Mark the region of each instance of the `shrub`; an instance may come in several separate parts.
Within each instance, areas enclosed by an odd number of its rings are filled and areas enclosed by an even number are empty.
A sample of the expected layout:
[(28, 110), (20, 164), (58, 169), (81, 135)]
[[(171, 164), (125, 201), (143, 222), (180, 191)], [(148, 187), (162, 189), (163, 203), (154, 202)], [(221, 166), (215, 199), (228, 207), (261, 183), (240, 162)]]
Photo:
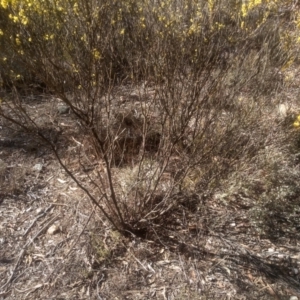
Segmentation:
[[(99, 158), (104, 161), (104, 170), (98, 170), (89, 175), (90, 183), (82, 182), (70, 164), (63, 160), (51, 139), (45, 136), (31, 117), (27, 107), (21, 97), (14, 97), (2, 102), (1, 115), (11, 121), (35, 132), (49, 143), (64, 169), (88, 195), (118, 230), (138, 232), (164, 216), (174, 207), (174, 195), (181, 192), (198, 193), (217, 186), (220, 179), (227, 175), (239, 160), (251, 157), (264, 145), (254, 144), (251, 129), (255, 127), (260, 105), (259, 94), (274, 91), (274, 79), (281, 85), (276, 76), (281, 68), (294, 59), (287, 46), (298, 38), (295, 32), (289, 37), (281, 31), (285, 20), (274, 26), (281, 17), (280, 10), (290, 4), (277, 1), (249, 1), (248, 5), (233, 1), (164, 1), (160, 2), (147, 0), (104, 1), (5, 1), (1, 2), (1, 49), (8, 49), (2, 53), (1, 64), (6, 72), (1, 77), (12, 86), (22, 80), (27, 84), (38, 81), (67, 105), (80, 124), (84, 140), (94, 148), (91, 153), (84, 145), (78, 158), (82, 165)], [(117, 168), (128, 169), (132, 176), (126, 176), (127, 182), (119, 176), (123, 173)], [(265, 77), (271, 78), (266, 84)]]

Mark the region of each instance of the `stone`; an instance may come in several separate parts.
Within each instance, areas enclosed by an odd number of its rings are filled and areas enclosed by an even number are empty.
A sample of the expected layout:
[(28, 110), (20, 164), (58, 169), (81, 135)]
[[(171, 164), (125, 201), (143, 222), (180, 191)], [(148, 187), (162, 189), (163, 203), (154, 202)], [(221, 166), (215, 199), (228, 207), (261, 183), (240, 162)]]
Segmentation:
[(43, 166), (42, 164), (38, 163), (39, 164), (35, 164), (33, 167), (33, 170), (35, 170), (39, 172), (42, 170)]
[(53, 225), (48, 228), (47, 232), (49, 235), (53, 235), (59, 232), (60, 232), (60, 228), (56, 225)]
[(286, 104), (281, 103), (283, 104), (279, 104), (278, 108), (278, 112), (280, 116), (284, 118), (287, 117), (288, 113), (288, 105)]
[(68, 105), (63, 104), (59, 104), (57, 108), (58, 112), (60, 115), (67, 114), (70, 112), (70, 107), (66, 106)]

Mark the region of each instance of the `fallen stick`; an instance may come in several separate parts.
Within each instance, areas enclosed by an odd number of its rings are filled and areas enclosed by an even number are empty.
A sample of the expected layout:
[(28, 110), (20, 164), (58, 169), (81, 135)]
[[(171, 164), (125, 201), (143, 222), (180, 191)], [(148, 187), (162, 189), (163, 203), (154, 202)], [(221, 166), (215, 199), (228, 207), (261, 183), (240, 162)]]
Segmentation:
[(28, 246), (30, 246), (38, 236), (42, 233), (60, 217), (57, 215), (56, 214), (45, 226), (44, 224), (43, 228), (36, 233), (33, 238), (28, 241), (25, 245), (21, 251), (19, 255), (16, 263), (9, 278), (5, 284), (0, 288), (0, 290), (4, 289), (8, 284), (10, 284), (14, 277), (16, 270), (19, 265), (20, 261), (21, 261)]
[(37, 216), (32, 222), (29, 227), (28, 227), (23, 235), (23, 237), (27, 235), (31, 228), (33, 227), (37, 220), (41, 218), (46, 215), (46, 214), (53, 206), (53, 204), (51, 204), (51, 205), (37, 215)]

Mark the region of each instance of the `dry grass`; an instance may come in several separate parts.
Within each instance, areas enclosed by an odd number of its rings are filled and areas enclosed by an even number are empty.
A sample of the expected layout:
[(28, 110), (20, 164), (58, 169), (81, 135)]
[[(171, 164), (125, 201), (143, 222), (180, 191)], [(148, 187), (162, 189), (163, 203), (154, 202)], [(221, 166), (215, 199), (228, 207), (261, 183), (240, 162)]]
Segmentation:
[[(299, 166), (293, 153), (298, 153), (297, 139), (298, 133), (286, 125), (275, 104), (269, 102), (256, 121), (259, 126), (253, 127), (250, 138), (255, 139), (260, 134), (266, 135), (267, 139), (256, 155), (249, 157), (248, 151), (238, 156), (239, 163), (235, 164), (230, 176), (225, 178), (214, 189), (197, 191), (195, 182), (199, 175), (187, 175), (188, 180), (193, 182), (193, 187), (183, 187), (176, 197), (176, 205), (170, 208), (162, 220), (158, 219), (147, 225), (148, 231), (137, 231), (139, 235), (132, 233), (125, 237), (116, 232), (103, 217), (86, 199), (84, 195), (60, 168), (50, 151), (41, 147), (33, 151), (26, 148), (10, 146), (15, 144), (3, 144), (1, 150), (2, 156), (8, 166), (13, 164), (26, 171), (27, 188), (16, 194), (12, 191), (6, 194), (1, 205), (1, 244), (2, 296), (7, 299), (77, 298), (82, 299), (146, 299), (209, 299), (230, 297), (236, 299), (280, 299), (300, 294), (298, 273), (300, 259), (297, 250), (299, 246), (298, 227), (299, 209), (297, 191)], [(57, 143), (61, 155), (72, 164), (72, 169), (88, 185), (92, 184), (93, 173), (98, 167), (101, 171), (101, 160), (90, 161), (87, 169), (87, 162), (81, 157), (82, 166), (76, 162), (75, 157), (82, 154), (84, 141), (77, 132), (72, 115), (58, 115), (52, 98), (41, 102), (34, 107), (33, 116), (49, 106), (55, 124), (62, 126), (64, 130)], [(137, 169), (128, 167), (115, 168), (114, 172), (121, 182), (120, 195), (128, 199), (128, 195), (135, 192), (136, 188), (130, 185)], [(2, 119), (2, 141), (13, 133)], [(9, 167), (4, 174), (4, 183), (13, 176)], [(32, 169), (38, 163), (43, 163), (43, 169), (39, 172)], [(169, 182), (172, 175), (166, 171), (164, 182)], [(53, 224), (56, 229), (55, 235), (47, 231)], [(144, 189), (144, 181), (137, 188)], [(297, 108), (297, 102), (292, 101), (293, 106)]]

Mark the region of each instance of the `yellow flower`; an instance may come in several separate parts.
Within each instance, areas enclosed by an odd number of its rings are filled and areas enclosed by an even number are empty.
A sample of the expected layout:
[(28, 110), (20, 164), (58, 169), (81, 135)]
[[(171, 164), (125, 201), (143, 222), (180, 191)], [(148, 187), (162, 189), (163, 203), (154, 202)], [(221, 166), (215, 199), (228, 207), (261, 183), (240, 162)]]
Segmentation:
[(75, 3), (73, 6), (73, 10), (75, 14), (78, 14), (79, 10), (78, 7), (78, 3)]
[(18, 16), (14, 16), (16, 15), (9, 14), (9, 18), (12, 20), (13, 20), (14, 23), (17, 23), (19, 20)]
[(300, 126), (300, 122), (299, 121), (295, 121), (293, 124), (294, 127), (298, 128)]
[(1, 0), (0, 4), (5, 10), (7, 8), (8, 4), (8, 0)]
[(213, 0), (209, 0), (208, 3), (208, 5), (210, 13), (212, 13), (214, 6), (214, 1)]
[(94, 60), (99, 60), (101, 58), (101, 54), (100, 53), (97, 49), (93, 49), (92, 51), (93, 57), (96, 59)]
[(44, 40), (52, 40), (54, 38), (54, 34), (48, 35), (50, 34), (46, 34), (45, 36), (44, 34)]
[(122, 29), (120, 32), (121, 35), (124, 35), (125, 31), (125, 29)]

